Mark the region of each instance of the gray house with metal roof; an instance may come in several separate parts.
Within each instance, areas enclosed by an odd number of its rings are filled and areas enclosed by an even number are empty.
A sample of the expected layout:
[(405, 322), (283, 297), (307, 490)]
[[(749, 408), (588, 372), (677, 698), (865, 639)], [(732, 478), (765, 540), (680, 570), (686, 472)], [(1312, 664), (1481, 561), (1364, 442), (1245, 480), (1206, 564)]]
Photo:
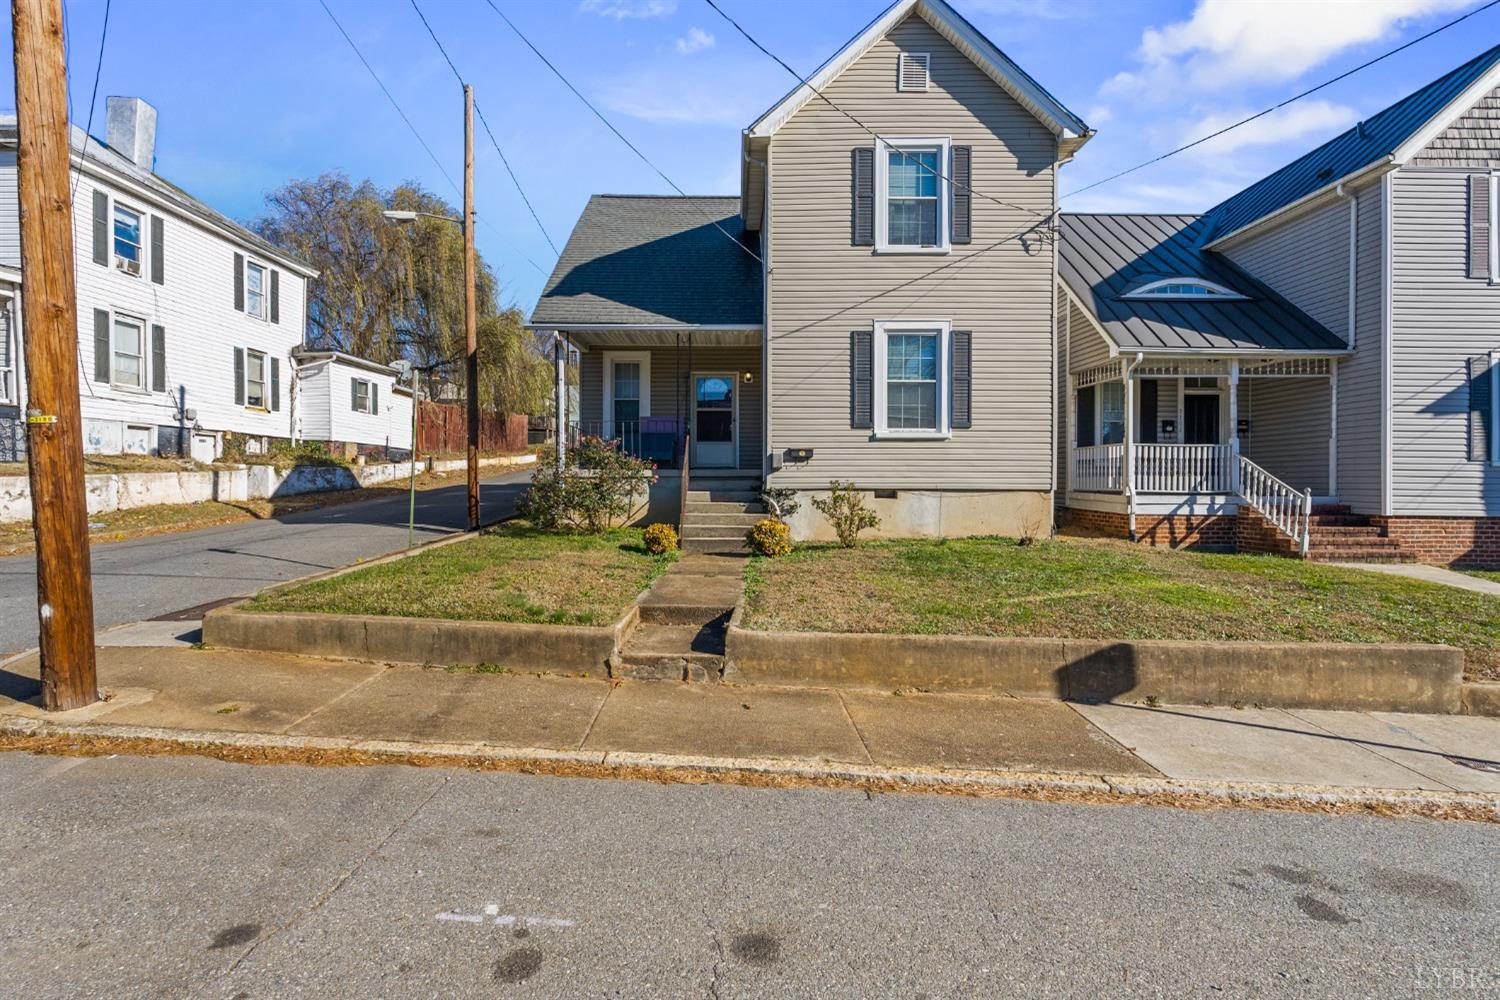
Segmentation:
[[(883, 535), (1036, 534), (1066, 523), (1164, 544), (1197, 544), (1328, 557), (1500, 562), (1500, 491), (1491, 353), (1500, 347), (1494, 211), (1500, 155), (1500, 48), (1495, 48), (1200, 216), (1059, 214), (1057, 174), (1094, 133), (941, 0), (900, 0), (743, 132), (741, 194), (729, 198), (596, 197), (590, 200), (532, 316), (532, 325), (579, 351), (576, 434), (600, 434), (657, 461), (663, 472), (648, 520), (679, 520), (694, 547), (736, 544), (763, 485), (816, 493), (835, 480), (856, 482), (880, 513)], [(829, 528), (805, 503), (791, 525), (800, 537), (824, 537)]]

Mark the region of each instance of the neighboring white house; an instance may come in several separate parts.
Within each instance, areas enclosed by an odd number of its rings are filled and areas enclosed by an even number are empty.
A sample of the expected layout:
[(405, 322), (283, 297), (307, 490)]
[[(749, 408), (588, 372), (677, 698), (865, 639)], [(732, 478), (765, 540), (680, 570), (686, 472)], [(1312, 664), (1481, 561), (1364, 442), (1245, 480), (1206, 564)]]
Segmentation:
[[(84, 447), (87, 453), (191, 454), (205, 460), (221, 454), (226, 432), (245, 436), (248, 452), (262, 450), (269, 439), (292, 437), (288, 392), (292, 351), (303, 343), (307, 282), (317, 275), (313, 269), (154, 174), (156, 110), (137, 98), (109, 97), (107, 103), (107, 145), (72, 128), (75, 266)], [(19, 417), (24, 404), (19, 298), (22, 293), (16, 177), (16, 119), (0, 115), (0, 312), (3, 316), (4, 347), (0, 351), (0, 460), (19, 458), (25, 443)]]
[(412, 449), (412, 395), (409, 387), (398, 384), (397, 369), (336, 351), (296, 351), (294, 372), (293, 413), (294, 437), (301, 440), (327, 442), (331, 445), (357, 444), (361, 453), (380, 452), (402, 457)]

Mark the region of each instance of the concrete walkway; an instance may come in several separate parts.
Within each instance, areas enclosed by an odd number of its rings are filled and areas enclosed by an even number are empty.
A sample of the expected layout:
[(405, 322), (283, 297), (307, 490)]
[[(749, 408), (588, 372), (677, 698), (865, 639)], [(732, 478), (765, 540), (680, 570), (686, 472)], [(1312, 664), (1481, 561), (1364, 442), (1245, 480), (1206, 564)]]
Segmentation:
[(1441, 567), (1416, 563), (1397, 564), (1393, 563), (1335, 563), (1341, 567), (1406, 577), (1427, 582), (1440, 584), (1477, 593), (1500, 596), (1500, 583), (1490, 580)]
[(37, 661), (33, 653), (0, 665), (0, 729), (37, 732), (37, 725), (92, 728), (113, 736), (141, 730), (184, 740), (211, 734), (243, 734), (266, 746), (282, 740), (394, 741), (492, 752), (497, 748), (603, 764), (618, 759), (789, 760), (804, 774), (832, 767), (949, 770), (1309, 786), (1338, 790), (1377, 789), (1439, 794), (1500, 792), (1500, 718), (1344, 712), (1084, 705), (998, 696), (909, 694), (629, 681), (514, 672), (503, 674), (166, 646), (118, 645), (99, 649), (100, 680), (109, 700), (74, 713), (47, 714), (38, 707)]

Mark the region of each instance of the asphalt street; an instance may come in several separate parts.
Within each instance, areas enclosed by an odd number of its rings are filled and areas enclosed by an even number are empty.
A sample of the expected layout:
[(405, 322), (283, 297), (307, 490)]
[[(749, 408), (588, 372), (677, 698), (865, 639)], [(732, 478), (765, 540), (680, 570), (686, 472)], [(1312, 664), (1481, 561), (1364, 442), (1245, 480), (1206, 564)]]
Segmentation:
[[(92, 548), (95, 618), (98, 627), (142, 620), (231, 597), (247, 595), (269, 584), (334, 568), (404, 548), (407, 540), (408, 498), (402, 495), (290, 514), (283, 517), (97, 545)], [(14, 652), (34, 646), (38, 638), (34, 555), (0, 558), (0, 652)], [(466, 527), (466, 487), (461, 485), (418, 492), (416, 518), (418, 540), (430, 539)], [(486, 521), (510, 514), (530, 475), (528, 470), (481, 482), (482, 513)]]
[(1493, 996), (1500, 987), (1500, 826), (1231, 810), (1192, 812), (1142, 806), (1092, 806), (824, 790), (784, 790), (541, 777), (438, 769), (253, 766), (190, 758), (52, 758), (0, 755), (0, 981), (7, 996), (62, 997), (874, 997)]

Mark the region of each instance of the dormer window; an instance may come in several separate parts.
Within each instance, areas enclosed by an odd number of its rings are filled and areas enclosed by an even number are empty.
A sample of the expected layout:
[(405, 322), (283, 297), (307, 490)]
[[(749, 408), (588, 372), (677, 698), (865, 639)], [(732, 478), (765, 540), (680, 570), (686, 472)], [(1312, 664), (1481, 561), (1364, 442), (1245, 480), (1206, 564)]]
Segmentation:
[(1120, 297), (1128, 300), (1146, 299), (1200, 301), (1204, 300), (1243, 301), (1248, 297), (1219, 284), (1199, 278), (1178, 277), (1152, 281), (1125, 294)]

